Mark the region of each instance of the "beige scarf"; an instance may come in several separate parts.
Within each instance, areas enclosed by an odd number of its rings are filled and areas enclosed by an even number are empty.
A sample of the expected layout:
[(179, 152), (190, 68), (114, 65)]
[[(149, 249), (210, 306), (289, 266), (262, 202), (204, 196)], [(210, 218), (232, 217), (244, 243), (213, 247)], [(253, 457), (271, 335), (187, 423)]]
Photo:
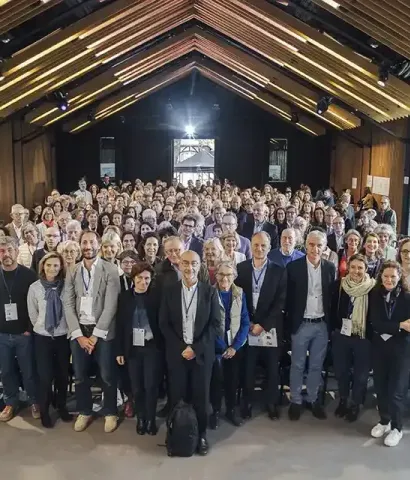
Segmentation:
[(368, 295), (376, 283), (375, 279), (370, 278), (366, 273), (361, 283), (356, 283), (351, 280), (349, 274), (341, 280), (341, 287), (349, 297), (353, 297), (352, 328), (352, 335), (357, 335), (361, 338), (365, 338), (366, 328), (366, 321), (368, 309)]

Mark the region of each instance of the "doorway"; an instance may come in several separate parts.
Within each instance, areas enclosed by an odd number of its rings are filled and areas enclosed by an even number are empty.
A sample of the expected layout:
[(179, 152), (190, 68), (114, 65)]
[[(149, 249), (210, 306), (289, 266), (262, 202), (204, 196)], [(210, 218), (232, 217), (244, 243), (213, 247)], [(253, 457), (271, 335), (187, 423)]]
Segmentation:
[(180, 138), (173, 141), (174, 156), (173, 171), (173, 176), (180, 183), (186, 187), (191, 179), (195, 185), (197, 179), (203, 184), (209, 181), (213, 181), (215, 173), (215, 139)]

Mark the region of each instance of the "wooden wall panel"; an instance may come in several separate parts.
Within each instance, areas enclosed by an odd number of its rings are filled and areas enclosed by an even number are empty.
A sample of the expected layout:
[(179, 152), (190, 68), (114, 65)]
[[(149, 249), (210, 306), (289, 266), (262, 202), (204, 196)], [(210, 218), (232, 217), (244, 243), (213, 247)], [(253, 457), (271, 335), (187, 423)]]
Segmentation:
[[(367, 126), (349, 131), (351, 135), (369, 145), (362, 148), (356, 145), (340, 134), (336, 134), (334, 139), (331, 175), (331, 182), (339, 193), (344, 188), (352, 188), (352, 177), (356, 177), (358, 181), (357, 188), (352, 191), (355, 201), (361, 198), (367, 182), (367, 175), (385, 177), (390, 177), (390, 196), (392, 207), (397, 212), (399, 225), (401, 225), (403, 202), (403, 187), (406, 150), (407, 144), (375, 126)], [(386, 123), (388, 128), (400, 137), (406, 137), (409, 119)], [(375, 195), (379, 202), (381, 196)]]
[(33, 134), (33, 127), (23, 124), (19, 121), (10, 121), (0, 125), (0, 219), (8, 223), (10, 208), (15, 203), (20, 203), (30, 209), (34, 202), (44, 202), (45, 197), (55, 186), (56, 171), (55, 160), (54, 137), (53, 133), (48, 131), (30, 138), (26, 134)]

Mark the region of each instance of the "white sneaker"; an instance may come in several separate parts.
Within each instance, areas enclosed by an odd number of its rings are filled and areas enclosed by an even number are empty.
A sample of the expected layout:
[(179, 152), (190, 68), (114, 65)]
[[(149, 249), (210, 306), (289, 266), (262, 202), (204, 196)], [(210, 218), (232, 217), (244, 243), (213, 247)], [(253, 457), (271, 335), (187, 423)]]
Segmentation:
[(391, 424), (383, 425), (379, 423), (371, 430), (371, 436), (374, 438), (380, 438), (391, 431)]
[(87, 429), (87, 428), (91, 422), (93, 416), (89, 415), (85, 415), (79, 414), (74, 425), (74, 431), (78, 432), (82, 432)]
[(402, 431), (398, 431), (397, 429), (393, 429), (386, 437), (384, 440), (384, 444), (389, 447), (392, 447), (397, 446), (401, 439), (403, 435)]
[(104, 429), (105, 433), (110, 433), (114, 432), (117, 428), (118, 424), (118, 417), (114, 415), (110, 415), (105, 417), (105, 424)]

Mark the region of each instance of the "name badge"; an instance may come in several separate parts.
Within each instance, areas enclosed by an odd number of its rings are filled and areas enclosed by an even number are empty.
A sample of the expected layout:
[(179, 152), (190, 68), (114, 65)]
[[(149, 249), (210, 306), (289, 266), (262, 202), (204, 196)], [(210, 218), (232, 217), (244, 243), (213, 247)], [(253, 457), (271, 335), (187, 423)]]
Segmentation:
[(17, 304), (15, 303), (11, 303), (4, 305), (5, 313), (5, 317), (7, 322), (10, 321), (14, 321), (18, 320)]
[(141, 347), (145, 346), (145, 329), (133, 328), (133, 346), (137, 346)]
[(254, 310), (256, 310), (258, 303), (260, 293), (258, 292), (253, 292), (252, 294), (253, 306)]
[(92, 316), (92, 312), (93, 298), (89, 296), (83, 296), (82, 298), (81, 296), (80, 311), (80, 315), (91, 316)]
[(351, 319), (343, 318), (342, 321), (342, 327), (340, 331), (341, 334), (347, 336), (351, 336), (352, 334), (352, 321)]
[(248, 342), (249, 346), (275, 348), (273, 347), (278, 347), (277, 334), (276, 328), (272, 328), (269, 332), (264, 331), (258, 336), (253, 335), (249, 334), (248, 337)]
[(226, 333), (227, 338), (227, 342), (228, 346), (231, 346), (233, 342), (232, 338), (232, 334), (231, 330), (228, 330)]

